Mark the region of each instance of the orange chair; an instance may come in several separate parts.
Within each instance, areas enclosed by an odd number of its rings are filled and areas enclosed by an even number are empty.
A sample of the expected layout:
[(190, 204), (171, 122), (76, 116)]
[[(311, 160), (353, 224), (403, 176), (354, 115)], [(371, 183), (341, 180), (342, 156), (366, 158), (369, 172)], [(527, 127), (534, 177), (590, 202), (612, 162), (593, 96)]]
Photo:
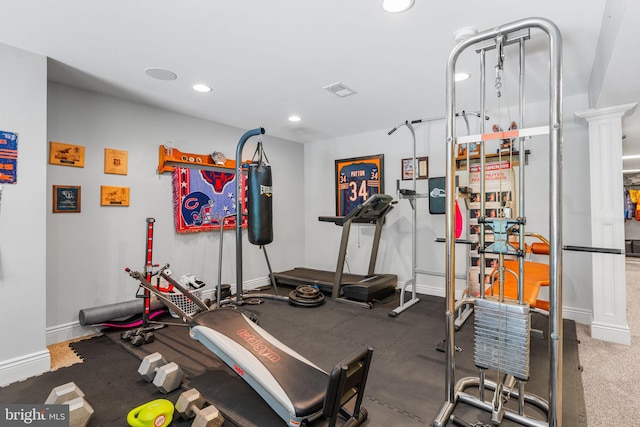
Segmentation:
[[(532, 307), (548, 311), (549, 309), (549, 302), (544, 300), (539, 300), (538, 295), (542, 286), (549, 286), (549, 265), (543, 263), (528, 261), (524, 261), (524, 290), (523, 301), (528, 303)], [(518, 300), (518, 289), (517, 276), (519, 273), (519, 265), (518, 260), (504, 260), (504, 267), (508, 270), (510, 270), (514, 273), (505, 272), (503, 288), (505, 298), (514, 300)], [(530, 245), (526, 245), (526, 254), (529, 258), (531, 254), (549, 255), (549, 242), (543, 237), (535, 233), (529, 233), (525, 235), (538, 238), (542, 242), (536, 242)], [(496, 295), (498, 291), (496, 282), (495, 284), (496, 288), (494, 292), (493, 285), (486, 290), (485, 295)], [(497, 268), (491, 274), (492, 278), (497, 277)]]

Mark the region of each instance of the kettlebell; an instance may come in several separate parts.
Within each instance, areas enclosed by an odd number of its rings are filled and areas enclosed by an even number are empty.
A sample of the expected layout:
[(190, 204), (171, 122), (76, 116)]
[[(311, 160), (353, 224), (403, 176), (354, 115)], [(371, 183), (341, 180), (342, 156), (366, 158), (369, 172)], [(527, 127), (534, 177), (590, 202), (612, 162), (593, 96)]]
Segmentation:
[(166, 427), (171, 423), (174, 411), (174, 406), (171, 401), (164, 399), (157, 399), (141, 405), (131, 410), (127, 416), (127, 421), (130, 427)]

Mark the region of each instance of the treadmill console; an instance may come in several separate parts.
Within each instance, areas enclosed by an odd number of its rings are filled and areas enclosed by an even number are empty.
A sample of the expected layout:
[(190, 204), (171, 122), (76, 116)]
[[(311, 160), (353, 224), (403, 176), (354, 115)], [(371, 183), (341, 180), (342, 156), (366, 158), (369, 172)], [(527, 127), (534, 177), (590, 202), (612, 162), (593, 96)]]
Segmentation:
[(359, 205), (348, 213), (346, 216), (320, 216), (318, 221), (329, 222), (333, 222), (337, 225), (342, 226), (347, 220), (351, 219), (353, 223), (367, 223), (374, 224), (385, 216), (393, 208), (392, 204), (393, 200), (391, 196), (384, 194), (374, 194), (363, 203)]

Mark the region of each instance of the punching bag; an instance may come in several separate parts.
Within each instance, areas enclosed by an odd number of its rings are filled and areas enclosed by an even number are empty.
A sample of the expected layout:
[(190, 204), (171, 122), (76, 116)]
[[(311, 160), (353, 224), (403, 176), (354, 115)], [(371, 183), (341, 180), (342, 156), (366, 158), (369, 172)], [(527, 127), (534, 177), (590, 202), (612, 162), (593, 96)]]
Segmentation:
[(271, 168), (262, 147), (262, 143), (260, 140), (257, 147), (252, 160), (248, 167), (247, 186), (248, 236), (249, 242), (255, 245), (263, 245), (271, 243), (273, 239), (272, 214), (272, 179)]

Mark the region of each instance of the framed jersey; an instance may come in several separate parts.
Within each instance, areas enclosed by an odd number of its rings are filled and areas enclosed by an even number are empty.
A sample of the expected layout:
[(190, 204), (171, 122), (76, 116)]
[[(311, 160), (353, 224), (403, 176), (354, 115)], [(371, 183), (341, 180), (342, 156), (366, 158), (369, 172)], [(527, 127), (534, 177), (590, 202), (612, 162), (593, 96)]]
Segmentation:
[(336, 189), (336, 216), (345, 216), (356, 207), (361, 204), (374, 194), (384, 193), (384, 175), (383, 177), (384, 157), (383, 153), (378, 155), (336, 160), (335, 165)]

